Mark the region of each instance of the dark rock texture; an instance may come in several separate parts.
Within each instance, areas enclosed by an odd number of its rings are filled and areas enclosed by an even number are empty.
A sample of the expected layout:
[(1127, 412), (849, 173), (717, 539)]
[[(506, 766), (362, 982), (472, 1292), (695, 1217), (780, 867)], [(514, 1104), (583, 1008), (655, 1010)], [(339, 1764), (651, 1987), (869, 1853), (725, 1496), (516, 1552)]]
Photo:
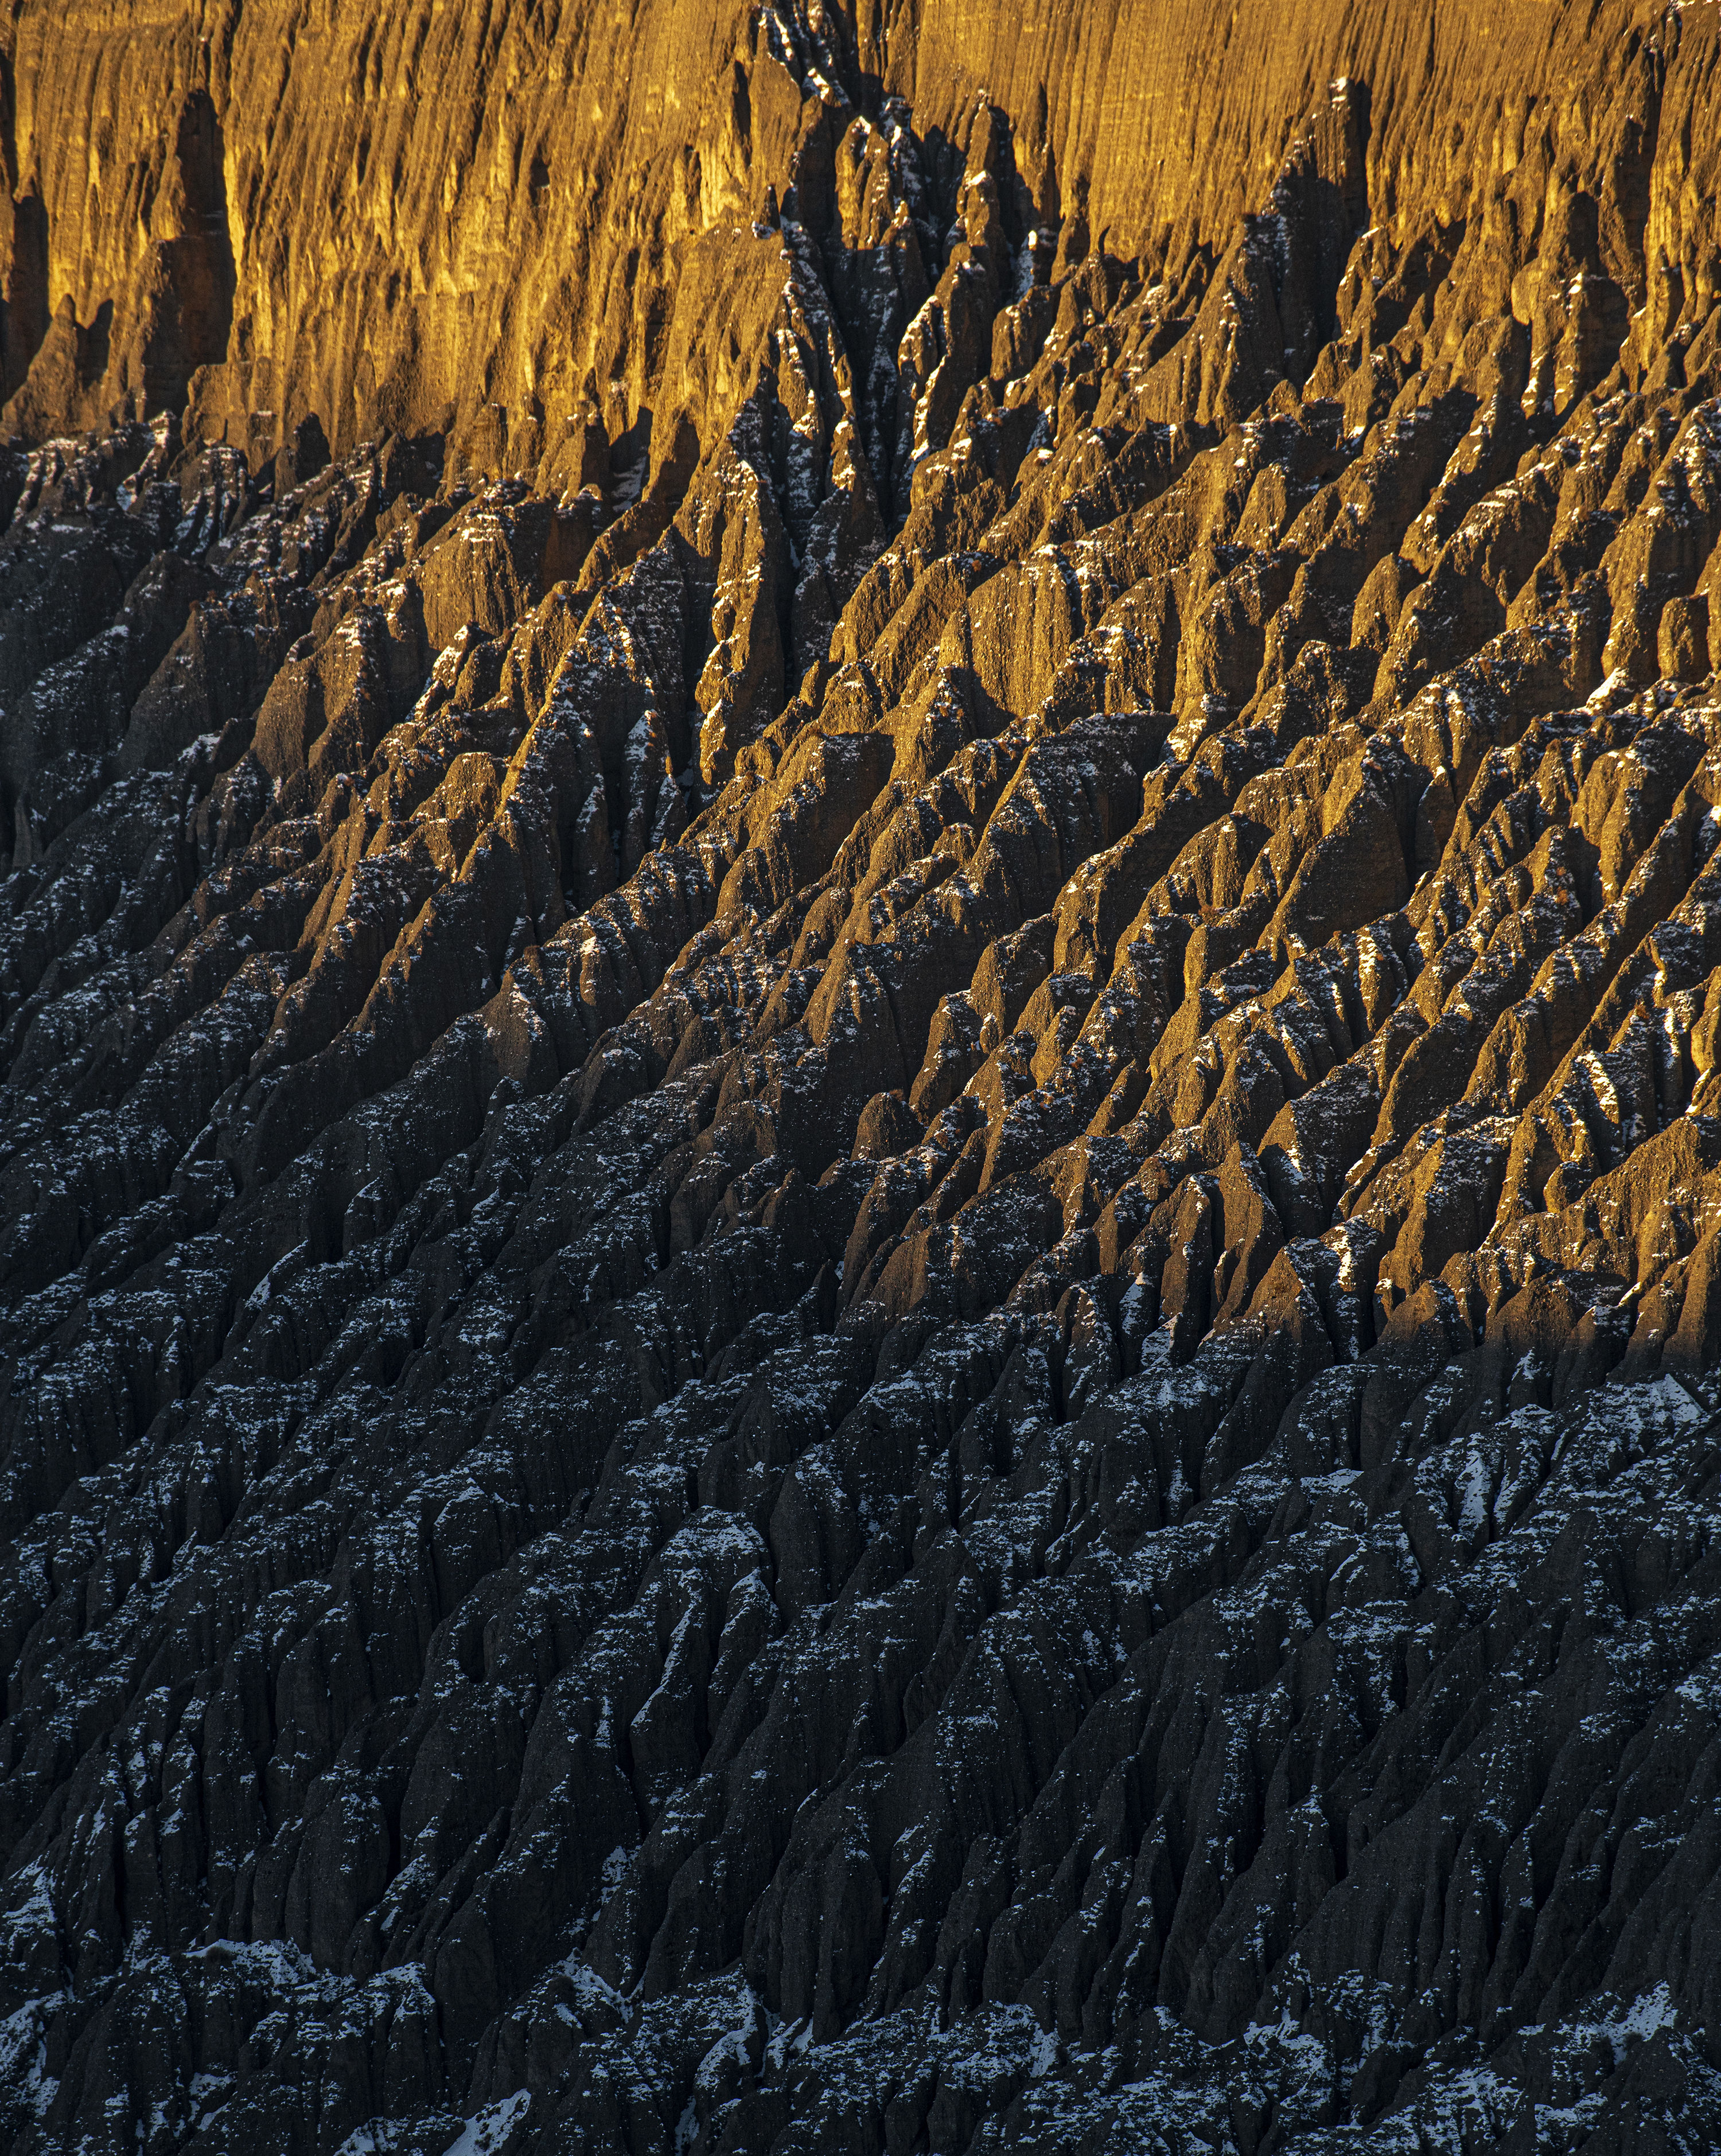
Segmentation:
[[(0, 510), (0, 2135), (20, 2152), (904, 2156), (917, 2152), (1699, 2151), (1721, 2145), (1721, 342), (1716, 10), (1241, 8), (1228, 34), (1165, 8), (780, 7), (447, 10), (188, 8), (158, 23), (80, 0), (57, 44), (33, 7), (7, 13), (0, 131), (8, 208)], [(466, 113), (445, 171), (419, 138)]]

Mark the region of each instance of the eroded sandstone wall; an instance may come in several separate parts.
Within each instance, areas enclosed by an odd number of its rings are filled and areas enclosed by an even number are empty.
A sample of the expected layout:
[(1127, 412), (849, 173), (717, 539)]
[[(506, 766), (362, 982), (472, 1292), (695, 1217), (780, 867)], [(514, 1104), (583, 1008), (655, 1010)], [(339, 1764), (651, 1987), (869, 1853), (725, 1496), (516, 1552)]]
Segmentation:
[(1453, 331), (1499, 309), (1572, 193), (1593, 198), (1592, 267), (1617, 287), (1628, 313), (1707, 301), (1718, 277), (1712, 11), (1390, 3), (1359, 10), (1252, 0), (1218, 18), (1203, 4), (1126, 0), (1072, 9), (953, 4), (809, 10), (828, 75), (804, 84), (768, 9), (659, 3), (634, 9), (249, 5), (157, 7), (11, 0), (0, 38), (13, 243), (5, 273), (10, 424), (29, 437), (196, 400), (195, 432), (267, 455), (312, 411), (338, 449), (389, 431), (454, 431), (486, 470), (532, 467), (594, 407), (613, 434), (660, 405), (721, 432), (680, 367), (671, 323), (685, 281), (702, 311), (732, 275), (722, 236), (794, 180), (815, 199), (832, 187), (836, 92), (906, 100), (932, 167), (965, 153), (977, 96), (997, 107), (1011, 141), (1000, 205), (1013, 242), (1079, 213), (1096, 241), (1187, 298), (1267, 203), (1289, 145), (1336, 78), (1364, 86), (1359, 183), (1371, 221), (1400, 246), (1431, 228), (1462, 233)]
[(1703, 2148), (1721, 2132), (1721, 320), (1711, 261), (1714, 9), (832, 11), (21, 11), (8, 18), (6, 408), (26, 441), (0, 456), (0, 2138), (35, 2152), (687, 2156)]

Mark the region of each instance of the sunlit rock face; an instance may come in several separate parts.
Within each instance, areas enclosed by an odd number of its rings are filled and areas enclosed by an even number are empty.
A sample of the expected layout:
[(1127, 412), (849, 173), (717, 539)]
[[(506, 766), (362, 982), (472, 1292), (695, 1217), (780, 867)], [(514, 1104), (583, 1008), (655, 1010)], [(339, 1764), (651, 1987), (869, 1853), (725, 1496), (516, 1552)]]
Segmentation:
[(1168, 0), (491, 5), (7, 0), (0, 24), (0, 2138), (24, 2154), (913, 2156), (913, 2152), (1658, 2152), (1721, 2144), (1721, 25), (1714, 8)]

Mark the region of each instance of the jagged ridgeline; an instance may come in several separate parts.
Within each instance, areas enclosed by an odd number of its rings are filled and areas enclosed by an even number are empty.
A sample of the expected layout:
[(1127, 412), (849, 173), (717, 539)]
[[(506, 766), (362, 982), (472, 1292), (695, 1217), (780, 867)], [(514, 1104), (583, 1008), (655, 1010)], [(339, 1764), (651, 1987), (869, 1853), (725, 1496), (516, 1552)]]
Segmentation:
[(23, 2156), (906, 2156), (1708, 2150), (1721, 2141), (1721, 15), (1713, 5), (968, 1), (544, 0), (4, 0), (0, 14), (0, 2139)]

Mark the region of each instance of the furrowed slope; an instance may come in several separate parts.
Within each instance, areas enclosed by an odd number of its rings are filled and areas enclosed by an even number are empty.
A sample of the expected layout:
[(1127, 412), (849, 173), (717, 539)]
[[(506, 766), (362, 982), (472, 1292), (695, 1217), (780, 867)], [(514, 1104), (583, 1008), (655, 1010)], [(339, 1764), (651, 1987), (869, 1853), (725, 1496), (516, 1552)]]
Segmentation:
[(0, 2104), (23, 2149), (692, 2151), (1701, 2148), (1721, 2135), (1721, 326), (1714, 270), (1714, 13), (1245, 10), (1217, 36), (1147, 8), (1019, 17), (920, 9), (195, 12), (10, 17), (0, 673)]

